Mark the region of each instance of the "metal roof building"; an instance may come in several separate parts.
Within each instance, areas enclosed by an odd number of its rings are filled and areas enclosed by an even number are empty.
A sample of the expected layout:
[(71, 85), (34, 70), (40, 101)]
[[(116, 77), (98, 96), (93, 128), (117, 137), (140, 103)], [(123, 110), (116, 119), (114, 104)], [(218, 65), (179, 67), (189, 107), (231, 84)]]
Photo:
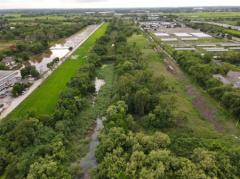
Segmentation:
[(10, 71), (0, 70), (0, 91), (5, 90), (3, 89), (7, 88), (17, 82), (17, 81), (20, 77), (20, 72), (18, 71)]

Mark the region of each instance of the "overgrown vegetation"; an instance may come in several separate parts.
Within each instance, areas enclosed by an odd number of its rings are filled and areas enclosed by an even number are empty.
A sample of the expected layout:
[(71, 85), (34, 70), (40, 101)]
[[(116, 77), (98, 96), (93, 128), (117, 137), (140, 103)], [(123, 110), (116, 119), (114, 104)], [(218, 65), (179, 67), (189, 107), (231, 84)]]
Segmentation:
[(37, 71), (35, 66), (28, 66), (20, 70), (22, 78), (25, 79), (23, 78), (29, 77), (29, 76), (34, 78), (37, 79), (40, 77), (40, 73)]
[(176, 52), (178, 53), (174, 53), (174, 57), (180, 65), (184, 71), (191, 75), (191, 77), (211, 95), (221, 102), (224, 106), (236, 116), (237, 120), (239, 120), (240, 112), (240, 93), (239, 89), (232, 88), (231, 86), (225, 85), (218, 80), (213, 77), (213, 74), (221, 74), (225, 75), (229, 70), (226, 66), (222, 65), (221, 66), (217, 65), (211, 61), (211, 57), (210, 59), (205, 56), (203, 58), (200, 54), (196, 53), (188, 52), (190, 53), (182, 52)]
[[(177, 107), (173, 95), (175, 91), (167, 82), (164, 77), (157, 78), (147, 69), (148, 63), (141, 52), (141, 44), (129, 44), (126, 39), (135, 33), (134, 25), (128, 22), (119, 20), (115, 20), (109, 27), (111, 44), (114, 44), (115, 52), (111, 58), (116, 60), (115, 70), (117, 79), (114, 85), (114, 94), (112, 97), (112, 103), (106, 111), (105, 115), (106, 119), (104, 123), (105, 127), (100, 137), (100, 144), (97, 150), (97, 158), (99, 165), (95, 171), (93, 178), (179, 178), (238, 178), (240, 174), (238, 167), (240, 163), (236, 159), (240, 157), (240, 150), (239, 146), (235, 148), (226, 147), (230, 144), (224, 139), (205, 139), (201, 137), (194, 136), (186, 127), (180, 127), (185, 124), (185, 120), (191, 120), (187, 114), (181, 113)], [(162, 131), (170, 131), (168, 135)], [(115, 37), (126, 37), (120, 39)], [(176, 133), (178, 130), (183, 132)]]
[(199, 29), (204, 32), (209, 33), (213, 35), (218, 38), (223, 38), (225, 37), (229, 39), (230, 41), (232, 38), (232, 36), (239, 37), (240, 37), (240, 34), (238, 30), (230, 29), (226, 29), (226, 28), (215, 25), (204, 23), (197, 23), (187, 22), (186, 24), (191, 27), (195, 29)]
[[(90, 39), (77, 53), (80, 53), (78, 61), (82, 59), (81, 55), (89, 55), (86, 61), (79, 67), (80, 69), (74, 75), (68, 83), (64, 91), (62, 91), (54, 111), (52, 115), (40, 115), (33, 112), (26, 113), (19, 119), (12, 117), (10, 117), (0, 123), (0, 174), (6, 178), (29, 178), (27, 179), (36, 178), (73, 178), (70, 164), (72, 161), (72, 155), (69, 155), (70, 151), (72, 148), (70, 141), (74, 130), (82, 131), (85, 135), (95, 116), (87, 116), (91, 119), (77, 116), (91, 104), (92, 97), (95, 92), (94, 81), (96, 73), (96, 58), (90, 57), (95, 54), (94, 49), (90, 55), (90, 50), (98, 38), (104, 35), (107, 25), (106, 23), (95, 35), (94, 39)], [(85, 50), (86, 54), (81, 54), (83, 49)], [(84, 121), (85, 125), (80, 125)]]
[(25, 90), (32, 85), (28, 83), (27, 84), (23, 83), (15, 83), (13, 87), (12, 92), (13, 97), (17, 97), (21, 95), (22, 95), (22, 94), (24, 91)]

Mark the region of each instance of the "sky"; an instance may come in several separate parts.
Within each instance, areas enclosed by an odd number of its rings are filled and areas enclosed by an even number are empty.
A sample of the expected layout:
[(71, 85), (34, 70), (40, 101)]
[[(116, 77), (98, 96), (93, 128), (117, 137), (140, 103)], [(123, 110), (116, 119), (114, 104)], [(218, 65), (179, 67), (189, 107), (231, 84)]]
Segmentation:
[(191, 6), (189, 7), (196, 6), (200, 7), (207, 6), (240, 6), (240, 0), (0, 0), (0, 9), (12, 9), (25, 8), (23, 9), (30, 8), (120, 8), (143, 7), (186, 7)]

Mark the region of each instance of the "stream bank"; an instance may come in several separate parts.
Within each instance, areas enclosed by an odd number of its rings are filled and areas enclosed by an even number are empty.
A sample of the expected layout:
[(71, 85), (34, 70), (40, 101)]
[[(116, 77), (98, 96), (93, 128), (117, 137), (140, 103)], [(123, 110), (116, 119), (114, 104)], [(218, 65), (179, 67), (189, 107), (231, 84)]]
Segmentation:
[(114, 77), (113, 71), (114, 67), (112, 63), (104, 64), (100, 69), (97, 70), (97, 77), (95, 81), (95, 86), (96, 94), (89, 106), (78, 116), (79, 126), (83, 127), (84, 130), (79, 130), (74, 133), (72, 141), (73, 149), (70, 154), (74, 156), (74, 160), (71, 167), (72, 173), (75, 179), (82, 179), (80, 178), (86, 179), (91, 178), (90, 175), (92, 170), (97, 167), (97, 163), (95, 155), (95, 151), (99, 142), (98, 140), (98, 136), (100, 132), (103, 127), (103, 122), (101, 117), (104, 116), (104, 113), (109, 105), (112, 94), (112, 85)]
[[(90, 178), (89, 174), (89, 170), (90, 170), (97, 167), (97, 163), (95, 155), (95, 151), (97, 146), (99, 143), (98, 136), (100, 132), (103, 128), (103, 122), (101, 118), (99, 117), (97, 117), (96, 121), (96, 125), (90, 139), (89, 149), (87, 155), (81, 160), (80, 165), (82, 169), (84, 174), (82, 178), (86, 179)], [(98, 95), (101, 88), (105, 85), (105, 81), (101, 79), (96, 78), (95, 80), (95, 84), (96, 96)], [(93, 108), (95, 105), (96, 97), (93, 102)]]

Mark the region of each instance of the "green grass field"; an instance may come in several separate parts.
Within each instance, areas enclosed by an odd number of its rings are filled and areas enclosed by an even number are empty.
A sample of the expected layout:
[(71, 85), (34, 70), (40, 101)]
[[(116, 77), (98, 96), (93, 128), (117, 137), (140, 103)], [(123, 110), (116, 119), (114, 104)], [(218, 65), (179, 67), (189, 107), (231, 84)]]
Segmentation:
[(54, 111), (56, 105), (60, 94), (65, 88), (67, 83), (76, 73), (79, 68), (84, 62), (85, 57), (93, 46), (98, 38), (102, 36), (105, 32), (107, 28), (107, 24), (104, 24), (74, 53), (78, 55), (78, 59), (72, 60), (66, 60), (59, 68), (54, 71), (52, 75), (51, 74), (42, 85), (37, 89), (24, 101), (7, 117), (16, 118), (21, 117), (32, 111), (39, 115), (50, 114)]
[(237, 30), (227, 29), (223, 32), (230, 34), (231, 35), (239, 38), (240, 36), (240, 31)]
[(7, 49), (12, 45), (16, 44), (16, 42), (14, 41), (0, 41), (0, 51)]

